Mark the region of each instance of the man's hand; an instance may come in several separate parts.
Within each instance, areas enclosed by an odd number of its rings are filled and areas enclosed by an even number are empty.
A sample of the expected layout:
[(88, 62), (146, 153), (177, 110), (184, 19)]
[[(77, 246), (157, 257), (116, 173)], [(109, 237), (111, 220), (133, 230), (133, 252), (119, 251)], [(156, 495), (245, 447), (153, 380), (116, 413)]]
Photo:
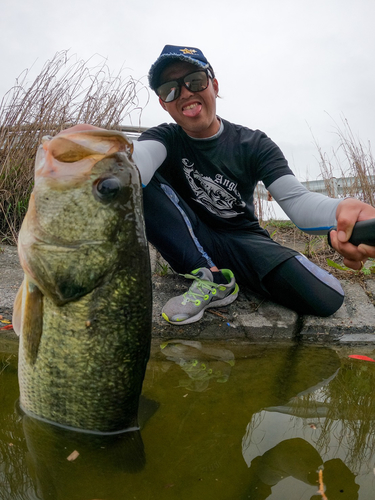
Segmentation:
[(337, 227), (337, 231), (331, 231), (330, 236), (332, 247), (344, 257), (343, 261), (346, 266), (359, 271), (369, 257), (375, 258), (375, 247), (362, 244), (357, 247), (348, 242), (352, 232), (354, 224), (359, 221), (375, 218), (375, 210), (372, 206), (353, 198), (349, 198), (342, 201), (338, 206), (336, 211)]

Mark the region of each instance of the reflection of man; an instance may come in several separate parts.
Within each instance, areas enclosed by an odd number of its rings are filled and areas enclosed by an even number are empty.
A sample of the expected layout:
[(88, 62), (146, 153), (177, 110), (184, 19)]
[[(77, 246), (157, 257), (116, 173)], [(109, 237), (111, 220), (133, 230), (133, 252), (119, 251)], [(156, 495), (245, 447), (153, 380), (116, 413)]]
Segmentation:
[[(338, 499), (343, 500), (354, 500), (358, 499), (359, 486), (355, 482), (355, 476), (343, 462), (339, 459), (333, 459), (324, 463), (324, 480), (326, 488), (325, 494), (329, 500), (334, 500)], [(315, 495), (309, 500), (321, 500), (321, 495)]]
[[(268, 451), (252, 460), (250, 468), (251, 480), (247, 496), (253, 500), (265, 500), (272, 494), (272, 487), (288, 477), (292, 477), (318, 489), (318, 468), (324, 465), (324, 481), (326, 488), (326, 495), (329, 500), (357, 500), (359, 487), (355, 482), (355, 476), (340, 459), (329, 460), (323, 464), (321, 457), (314, 447), (306, 441), (300, 438), (284, 440)], [(313, 495), (310, 500), (322, 500), (321, 494)]]

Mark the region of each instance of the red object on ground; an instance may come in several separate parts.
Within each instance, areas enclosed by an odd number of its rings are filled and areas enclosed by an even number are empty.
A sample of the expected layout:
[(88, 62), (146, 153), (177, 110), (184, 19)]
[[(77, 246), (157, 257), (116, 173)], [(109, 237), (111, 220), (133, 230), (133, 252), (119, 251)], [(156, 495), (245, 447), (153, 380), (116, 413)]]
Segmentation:
[(349, 355), (348, 357), (350, 358), (362, 360), (367, 361), (375, 362), (375, 360), (367, 356), (361, 355)]
[(6, 330), (13, 329), (13, 325), (11, 324), (4, 326), (0, 328), (0, 330)]

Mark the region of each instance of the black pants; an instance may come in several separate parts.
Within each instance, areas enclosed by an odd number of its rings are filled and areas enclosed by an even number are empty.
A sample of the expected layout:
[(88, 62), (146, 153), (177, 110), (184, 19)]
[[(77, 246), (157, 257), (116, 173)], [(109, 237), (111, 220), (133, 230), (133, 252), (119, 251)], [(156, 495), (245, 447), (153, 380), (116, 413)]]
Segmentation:
[(273, 241), (265, 230), (255, 223), (251, 229), (237, 230), (214, 230), (202, 221), (196, 214), (174, 191), (157, 172), (151, 181), (143, 191), (145, 220), (147, 237), (176, 272), (187, 273), (201, 267), (214, 267), (231, 269), (239, 283), (250, 287), (253, 291), (262, 295), (303, 315), (309, 314), (321, 316), (330, 316), (343, 304), (344, 293), (338, 280), (328, 273), (314, 264), (294, 250), (284, 247)]

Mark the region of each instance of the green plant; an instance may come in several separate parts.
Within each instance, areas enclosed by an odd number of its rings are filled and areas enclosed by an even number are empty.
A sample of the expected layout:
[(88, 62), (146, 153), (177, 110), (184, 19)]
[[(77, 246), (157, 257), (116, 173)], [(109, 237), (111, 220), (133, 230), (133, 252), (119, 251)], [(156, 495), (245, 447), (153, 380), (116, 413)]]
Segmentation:
[(328, 265), (329, 266), (336, 269), (347, 272), (353, 272), (353, 270), (345, 266), (343, 266), (335, 262), (328, 258), (327, 257), (326, 261)]
[(368, 261), (370, 265), (367, 266), (362, 269), (362, 272), (366, 275), (368, 275), (375, 274), (375, 264), (374, 259), (369, 258)]
[(285, 220), (269, 219), (263, 226), (265, 229), (269, 226), (274, 227), (277, 229), (295, 229), (296, 227), (294, 223), (289, 220)]
[(323, 251), (326, 250), (328, 245), (327, 240), (325, 236), (319, 236), (321, 235), (317, 236), (310, 236), (308, 237), (308, 241), (306, 242), (304, 254), (309, 258), (313, 257), (314, 256), (318, 253), (323, 250)]
[[(355, 273), (363, 273), (364, 275), (368, 275), (375, 274), (375, 264), (371, 264), (370, 266), (363, 267), (361, 270), (357, 271), (354, 270), (345, 266), (339, 264), (335, 262), (328, 258), (327, 257), (326, 261), (328, 265), (329, 266), (336, 269), (346, 272)], [(374, 259), (369, 259), (370, 263)]]
[(159, 262), (157, 262), (157, 266), (159, 266), (160, 270), (157, 272), (156, 273), (158, 276), (163, 277), (167, 276), (170, 270), (170, 268), (168, 264), (167, 263), (163, 264)]

